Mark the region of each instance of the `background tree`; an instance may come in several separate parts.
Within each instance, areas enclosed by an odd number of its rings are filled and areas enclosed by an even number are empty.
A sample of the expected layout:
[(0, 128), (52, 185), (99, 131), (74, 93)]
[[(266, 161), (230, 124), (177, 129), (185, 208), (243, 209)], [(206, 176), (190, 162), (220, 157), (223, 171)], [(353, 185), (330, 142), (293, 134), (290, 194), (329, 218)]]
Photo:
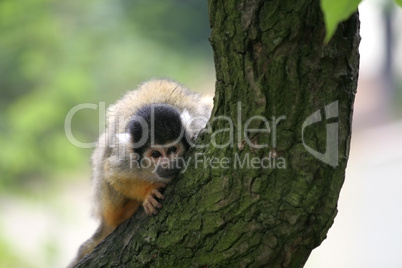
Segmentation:
[[(199, 138), (199, 144), (209, 144), (208, 148), (193, 150), (187, 156), (194, 159), (200, 153), (208, 165), (201, 167), (192, 161), (193, 165), (167, 189), (163, 208), (157, 217), (147, 218), (142, 211), (123, 224), (86, 258), (78, 267), (101, 267), (105, 266), (128, 267), (160, 266), (167, 267), (247, 267), (302, 267), (313, 249), (323, 241), (336, 215), (336, 205), (344, 177), (348, 157), (354, 96), (357, 84), (358, 66), (359, 23), (357, 14), (353, 14), (348, 20), (340, 24), (329, 44), (324, 44), (325, 27), (319, 1), (291, 1), (236, 0), (232, 1), (209, 1), (209, 13), (212, 32), (210, 39), (214, 52), (217, 79), (211, 128)], [(324, 119), (304, 131), (304, 145), (302, 138), (303, 123), (314, 112), (337, 100), (338, 106), (338, 161), (335, 167), (318, 160), (305, 149), (305, 144), (325, 153), (327, 123), (332, 123)], [(262, 169), (234, 166), (232, 161), (230, 168), (214, 168), (208, 164), (208, 159), (248, 155), (252, 158), (285, 159), (286, 168), (282, 169), (277, 166)], [(270, 119), (271, 133), (243, 131), (248, 118), (255, 115)], [(231, 140), (231, 132), (221, 130), (230, 127), (229, 122), (221, 119), (222, 114), (232, 118), (235, 129), (233, 146), (218, 148), (207, 142), (212, 140), (222, 145)], [(265, 128), (263, 120), (252, 120), (247, 129)], [(269, 148), (257, 149), (257, 144), (270, 144)]]

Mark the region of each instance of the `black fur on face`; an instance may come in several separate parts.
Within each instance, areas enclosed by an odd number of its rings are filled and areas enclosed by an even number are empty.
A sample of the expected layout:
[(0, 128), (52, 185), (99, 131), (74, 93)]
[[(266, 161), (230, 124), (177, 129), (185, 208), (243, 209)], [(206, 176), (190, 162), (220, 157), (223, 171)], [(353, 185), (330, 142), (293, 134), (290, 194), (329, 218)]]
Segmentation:
[(189, 144), (186, 138), (185, 131), (183, 128), (179, 111), (172, 106), (165, 104), (150, 104), (152, 105), (147, 105), (138, 110), (131, 121), (129, 122), (128, 129), (133, 138), (134, 148), (134, 152), (138, 153), (142, 157), (145, 150), (153, 145), (163, 145), (174, 141), (178, 142), (182, 142), (187, 150), (189, 148)]

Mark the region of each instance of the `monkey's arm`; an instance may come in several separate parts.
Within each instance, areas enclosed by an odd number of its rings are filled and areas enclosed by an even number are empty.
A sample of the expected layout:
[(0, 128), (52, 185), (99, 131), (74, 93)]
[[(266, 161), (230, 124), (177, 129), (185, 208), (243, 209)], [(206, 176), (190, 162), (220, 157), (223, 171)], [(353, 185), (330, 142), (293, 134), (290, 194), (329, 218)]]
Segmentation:
[(157, 208), (161, 208), (163, 206), (155, 198), (162, 199), (165, 197), (160, 193), (160, 189), (165, 188), (166, 184), (162, 183), (147, 181), (133, 177), (133, 174), (129, 173), (109, 173), (105, 178), (107, 183), (118, 193), (134, 201), (136, 201), (143, 205), (145, 211), (148, 215), (157, 214)]

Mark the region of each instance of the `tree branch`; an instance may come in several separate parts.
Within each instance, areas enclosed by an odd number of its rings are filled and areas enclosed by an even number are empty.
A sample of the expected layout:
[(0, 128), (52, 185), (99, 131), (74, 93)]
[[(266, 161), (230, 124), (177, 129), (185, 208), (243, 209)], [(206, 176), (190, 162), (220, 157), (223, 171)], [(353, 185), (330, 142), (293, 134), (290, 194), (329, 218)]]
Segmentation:
[[(141, 211), (123, 224), (102, 243), (78, 267), (222, 267), (226, 266), (247, 267), (302, 267), (312, 250), (324, 240), (336, 214), (337, 201), (344, 178), (349, 151), (353, 105), (357, 84), (359, 62), (358, 45), (360, 40), (358, 15), (354, 14), (348, 21), (341, 24), (329, 45), (324, 45), (325, 27), (318, 1), (269, 1), (255, 0), (215, 1), (209, 0), (209, 9), (212, 32), (210, 39), (214, 51), (217, 79), (213, 114), (210, 129), (201, 135), (198, 144), (207, 144), (206, 148), (192, 150), (187, 156), (190, 166), (165, 192), (164, 207), (156, 217), (148, 218)], [(324, 154), (326, 149), (328, 124), (337, 123), (337, 163), (335, 167), (316, 158), (306, 150), (306, 146)], [(246, 158), (265, 160), (271, 167), (259, 168), (240, 166)], [(312, 114), (321, 109), (321, 121), (303, 130), (304, 123)], [(216, 159), (228, 158), (230, 168), (214, 168), (212, 162)], [(323, 111), (325, 106), (336, 102), (336, 116), (331, 119)], [(250, 129), (268, 129), (262, 117), (267, 119), (270, 132), (255, 133)], [(229, 145), (223, 148), (213, 147), (213, 143), (223, 145), (229, 141)], [(270, 144), (265, 148), (256, 148), (262, 144)], [(230, 122), (219, 115), (231, 118)], [(232, 127), (233, 131), (221, 131)], [(254, 115), (254, 120), (248, 121)]]

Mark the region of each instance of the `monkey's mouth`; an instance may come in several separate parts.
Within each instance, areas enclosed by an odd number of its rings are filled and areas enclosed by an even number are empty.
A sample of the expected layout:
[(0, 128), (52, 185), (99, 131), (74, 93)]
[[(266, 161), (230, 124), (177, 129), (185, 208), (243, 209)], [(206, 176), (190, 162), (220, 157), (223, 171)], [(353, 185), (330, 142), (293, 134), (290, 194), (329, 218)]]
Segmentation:
[(180, 168), (174, 167), (176, 168), (166, 169), (167, 168), (158, 167), (156, 171), (159, 176), (165, 179), (172, 179), (176, 177), (180, 171)]

